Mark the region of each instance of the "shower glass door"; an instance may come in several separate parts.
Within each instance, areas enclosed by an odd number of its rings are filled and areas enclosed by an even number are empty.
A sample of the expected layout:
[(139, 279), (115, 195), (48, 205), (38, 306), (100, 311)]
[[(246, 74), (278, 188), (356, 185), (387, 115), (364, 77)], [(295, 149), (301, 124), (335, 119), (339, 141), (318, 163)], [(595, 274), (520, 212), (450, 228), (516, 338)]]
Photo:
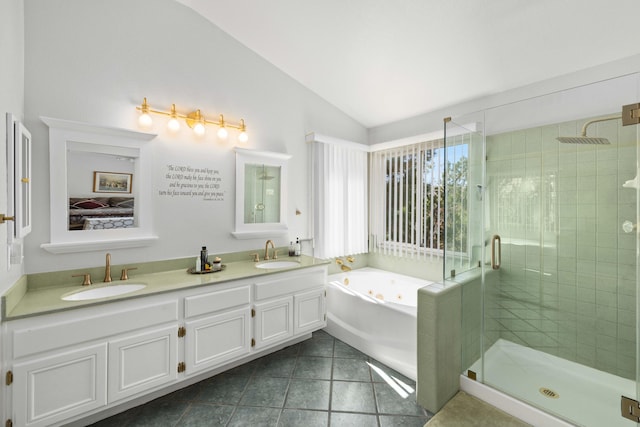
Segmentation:
[[(455, 239), (452, 253), (445, 254), (445, 277), (462, 266), (477, 267), (479, 279), (470, 278), (463, 287), (463, 369), (475, 371), (479, 381), (567, 421), (584, 426), (631, 426), (637, 423), (621, 416), (621, 395), (638, 399), (638, 222), (640, 215), (638, 208), (638, 125), (623, 126), (621, 119), (598, 120), (620, 114), (623, 105), (640, 102), (639, 75), (630, 75), (486, 110), (484, 118), (485, 140), (477, 139), (478, 146), (469, 150), (468, 164), (483, 164), (485, 171), (474, 182), (471, 173), (467, 184), (469, 237), (466, 247), (468, 263), (463, 262)], [(465, 128), (466, 119), (455, 119), (446, 125), (447, 141), (456, 144), (456, 133)], [(587, 134), (601, 141), (579, 139), (585, 125)]]
[(484, 138), (483, 127), (484, 115), (480, 113), (460, 118), (456, 120), (445, 119), (444, 158), (444, 172), (443, 177), (445, 190), (444, 195), (445, 206), (444, 237), (445, 253), (444, 268), (444, 279), (451, 279), (477, 267), (482, 255), (483, 238), (482, 233), (484, 229), (481, 208), (483, 194), (484, 170)]
[(484, 271), (480, 266), (484, 259), (485, 223), (484, 215), (485, 173), (484, 112), (444, 121), (444, 170), (445, 194), (444, 261), (443, 266), (446, 283), (457, 283), (462, 285), (462, 363), (465, 368), (481, 358), (482, 317), (482, 307)]

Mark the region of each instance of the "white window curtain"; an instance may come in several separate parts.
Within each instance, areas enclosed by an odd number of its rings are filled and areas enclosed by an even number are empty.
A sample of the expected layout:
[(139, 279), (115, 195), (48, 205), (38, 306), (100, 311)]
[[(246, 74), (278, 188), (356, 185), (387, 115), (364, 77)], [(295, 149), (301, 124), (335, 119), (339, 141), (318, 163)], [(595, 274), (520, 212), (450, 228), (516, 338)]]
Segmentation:
[(313, 225), (315, 242), (314, 255), (320, 258), (329, 258), (363, 253), (367, 252), (368, 215), (367, 190), (367, 147), (363, 145), (314, 135), (312, 142), (312, 193), (314, 218)]

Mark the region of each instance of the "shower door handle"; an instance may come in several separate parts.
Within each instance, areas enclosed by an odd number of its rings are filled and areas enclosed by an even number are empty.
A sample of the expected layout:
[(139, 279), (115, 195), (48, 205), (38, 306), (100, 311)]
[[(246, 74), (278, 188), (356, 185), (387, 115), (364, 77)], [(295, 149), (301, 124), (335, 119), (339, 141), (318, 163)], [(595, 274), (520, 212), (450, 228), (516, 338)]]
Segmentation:
[[(492, 237), (491, 248), (491, 265), (493, 270), (499, 270), (501, 263), (501, 240), (499, 235), (495, 235)], [(497, 256), (496, 253), (496, 245), (497, 247)], [(497, 241), (497, 246), (496, 244)]]

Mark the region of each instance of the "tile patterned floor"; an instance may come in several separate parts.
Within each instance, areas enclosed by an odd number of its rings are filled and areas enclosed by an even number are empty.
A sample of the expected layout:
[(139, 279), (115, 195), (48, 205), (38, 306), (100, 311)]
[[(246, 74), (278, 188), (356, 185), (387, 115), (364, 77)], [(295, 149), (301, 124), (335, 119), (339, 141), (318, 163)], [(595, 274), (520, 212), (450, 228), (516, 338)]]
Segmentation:
[(310, 339), (261, 358), (95, 424), (94, 427), (171, 426), (287, 426), (304, 427), (325, 426), (338, 427), (347, 426), (380, 427), (403, 426), (422, 426), (433, 416), (415, 402), (415, 383), (373, 359), (322, 331), (317, 331)]

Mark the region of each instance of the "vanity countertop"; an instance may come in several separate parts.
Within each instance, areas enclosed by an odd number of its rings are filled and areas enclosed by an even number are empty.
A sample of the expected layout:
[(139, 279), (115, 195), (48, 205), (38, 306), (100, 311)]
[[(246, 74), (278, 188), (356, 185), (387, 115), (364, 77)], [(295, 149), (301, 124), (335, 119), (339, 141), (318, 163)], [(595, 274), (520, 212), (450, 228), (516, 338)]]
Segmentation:
[[(258, 276), (263, 276), (302, 269), (310, 267), (329, 264), (329, 260), (322, 260), (303, 255), (295, 258), (300, 264), (291, 267), (268, 269), (259, 269), (253, 261), (240, 261), (225, 263), (225, 269), (219, 272), (204, 274), (191, 274), (185, 269), (135, 275), (130, 273), (129, 280), (125, 281), (115, 280), (109, 284), (101, 283), (85, 286), (74, 285), (35, 289), (28, 289), (26, 282), (20, 285), (26, 289), (21, 292), (16, 291), (12, 288), (2, 296), (2, 320), (4, 321), (102, 304), (161, 293), (201, 286), (216, 284)], [(67, 301), (61, 299), (66, 295), (91, 289), (126, 284), (135, 283), (146, 284), (145, 288), (129, 293), (121, 295), (81, 301)]]

